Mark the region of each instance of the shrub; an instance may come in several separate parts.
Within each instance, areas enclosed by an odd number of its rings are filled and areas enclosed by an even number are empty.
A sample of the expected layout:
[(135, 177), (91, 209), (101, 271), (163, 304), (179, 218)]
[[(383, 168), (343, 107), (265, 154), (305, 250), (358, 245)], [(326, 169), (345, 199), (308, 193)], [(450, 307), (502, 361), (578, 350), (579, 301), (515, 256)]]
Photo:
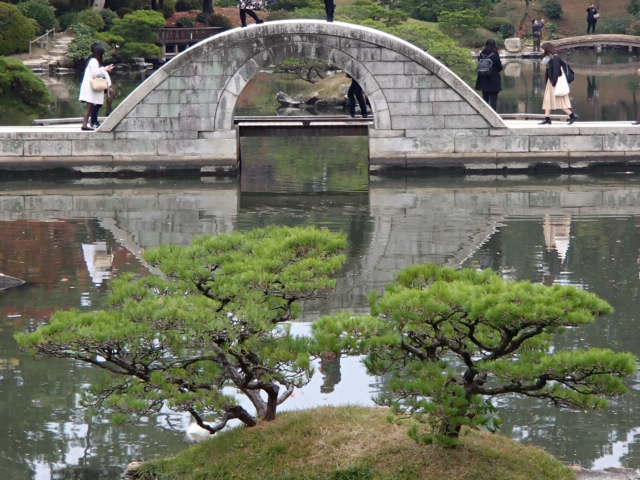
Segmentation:
[(121, 7), (116, 10), (117, 15), (121, 18), (133, 12), (133, 10), (129, 8), (125, 7)]
[(162, 8), (162, 12), (164, 17), (168, 19), (169, 18), (175, 13), (176, 1), (177, 0), (164, 0)]
[(635, 20), (627, 27), (626, 32), (629, 35), (636, 35), (636, 36), (640, 35), (640, 19), (636, 19), (638, 20)]
[(76, 23), (78, 12), (68, 12), (58, 17), (57, 21), (58, 21), (59, 28), (63, 31), (67, 30), (71, 26)]
[(181, 17), (176, 21), (176, 25), (177, 27), (186, 28), (194, 27), (195, 23), (193, 19), (194, 18), (186, 17)]
[(0, 55), (7, 55), (21, 52), (28, 51), (29, 41), (35, 37), (36, 32), (36, 28), (30, 19), (24, 16), (18, 8), (11, 4), (0, 2)]
[(48, 90), (41, 78), (36, 75), (20, 61), (8, 58), (0, 57), (0, 103), (5, 107), (9, 107), (28, 112), (36, 112), (43, 111), (47, 107), (51, 100)]
[(123, 16), (123, 18), (114, 20), (114, 25), (111, 32), (124, 38), (126, 42), (132, 42), (153, 43), (158, 39), (155, 29), (165, 26), (165, 21), (164, 17), (160, 12), (148, 10), (139, 10)]
[(467, 9), (466, 10), (456, 11), (448, 11), (440, 13), (439, 22), (442, 30), (448, 34), (457, 36), (476, 28), (482, 24), (482, 17), (479, 10)]
[(109, 30), (112, 28), (114, 20), (119, 17), (118, 16), (115, 11), (114, 11), (110, 9), (106, 8), (99, 11), (104, 23), (104, 30)]
[[(207, 17), (207, 24), (212, 27), (220, 27), (226, 30), (233, 28), (233, 26), (230, 21), (227, 17), (223, 15), (214, 14)], [(269, 17), (271, 20), (271, 13)]]
[(90, 27), (82, 23), (78, 23), (71, 26), (74, 36), (74, 40), (70, 43), (67, 55), (76, 68), (83, 68), (87, 58), (91, 55), (91, 45), (100, 40), (96, 31)]
[(110, 32), (101, 32), (97, 34), (98, 41), (104, 45), (106, 45), (113, 49), (119, 49), (125, 42), (124, 38), (118, 35), (116, 35)]
[(635, 19), (632, 15), (621, 15), (623, 16), (605, 17), (598, 21), (598, 29), (599, 33), (618, 33), (620, 34), (625, 33)]
[(38, 23), (42, 31), (51, 29), (55, 27), (56, 23), (54, 8), (49, 4), (47, 0), (28, 0), (17, 5), (17, 6), (26, 17), (33, 19)]
[(162, 52), (162, 48), (152, 43), (136, 42), (126, 42), (118, 52), (118, 58), (124, 61), (128, 61), (136, 57), (140, 57), (148, 60), (161, 58)]
[(515, 34), (515, 27), (513, 24), (509, 23), (504, 23), (506, 24), (501, 25), (498, 31), (498, 32), (501, 36), (503, 39), (513, 37)]
[(633, 15), (640, 13), (640, 0), (630, 0), (627, 9), (628, 13), (632, 14)]
[(543, 4), (543, 10), (546, 16), (550, 19), (557, 20), (561, 19), (563, 14), (562, 6), (558, 0), (546, 0)]
[(279, 10), (292, 11), (298, 8), (303, 8), (312, 6), (312, 2), (309, 0), (276, 0), (270, 4), (269, 8), (273, 10)]
[(177, 0), (175, 7), (176, 11), (188, 11), (196, 9), (199, 9), (201, 6), (199, 2), (195, 2), (188, 0)]
[(100, 31), (104, 30), (105, 26), (105, 22), (101, 14), (97, 10), (91, 9), (85, 9), (78, 13), (78, 14), (74, 22), (86, 25), (96, 31)]
[(494, 32), (498, 32), (501, 26), (505, 24), (510, 24), (509, 18), (504, 17), (488, 17), (484, 20), (483, 25), (486, 29)]

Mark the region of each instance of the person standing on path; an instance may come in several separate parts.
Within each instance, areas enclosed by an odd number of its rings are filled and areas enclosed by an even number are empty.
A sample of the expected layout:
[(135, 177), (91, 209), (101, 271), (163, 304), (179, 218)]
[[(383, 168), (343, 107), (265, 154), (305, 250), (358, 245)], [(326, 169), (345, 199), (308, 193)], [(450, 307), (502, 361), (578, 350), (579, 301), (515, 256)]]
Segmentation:
[(501, 78), (500, 73), (503, 68), (497, 48), (496, 43), (494, 39), (487, 39), (485, 46), (479, 55), (478, 62), (477, 77), (475, 89), (481, 91), (483, 98), (491, 107), (495, 111), (497, 111), (497, 101), (498, 95), (501, 90)]
[(111, 83), (109, 73), (113, 68), (113, 65), (103, 66), (104, 47), (99, 44), (92, 44), (92, 54), (85, 69), (81, 85), (79, 97), (80, 101), (87, 104), (87, 109), (84, 115), (81, 130), (94, 130), (88, 124), (90, 115), (93, 126), (99, 126), (97, 116), (100, 106), (104, 103), (105, 91), (103, 90), (98, 91), (93, 89), (91, 84), (91, 80), (97, 77), (101, 77), (107, 80), (107, 89)]
[(255, 23), (260, 25), (264, 21), (256, 14), (254, 10), (263, 10), (263, 4), (262, 0), (240, 0), (238, 4), (239, 10), (239, 14), (242, 27), (247, 27), (247, 15), (254, 19)]
[(351, 79), (352, 81), (347, 93), (348, 104), (351, 118), (355, 117), (355, 111), (356, 113), (355, 104), (357, 99), (360, 109), (362, 117), (365, 118), (367, 117), (367, 110), (366, 101), (364, 97), (362, 88), (355, 79), (348, 74), (346, 74), (346, 77)]
[[(546, 67), (546, 72), (545, 76), (546, 82), (546, 86), (543, 99), (543, 107), (545, 118), (540, 124), (552, 124), (550, 116), (552, 110), (561, 109), (569, 116), (567, 123), (572, 124), (578, 119), (577, 115), (573, 112), (571, 102), (569, 95), (568, 84), (566, 77), (567, 68), (564, 62), (556, 53), (553, 44), (547, 42), (542, 45), (544, 56), (542, 62)], [(559, 81), (567, 82), (567, 93), (562, 95), (557, 95), (556, 89)]]
[(595, 34), (596, 25), (600, 15), (598, 7), (592, 4), (586, 9), (587, 15), (587, 34), (591, 33)]
[(542, 31), (545, 25), (544, 19), (532, 19), (532, 27), (533, 49), (534, 52), (540, 52), (540, 47), (542, 35)]
[(335, 5), (334, 0), (324, 0), (325, 9), (327, 22), (333, 22), (334, 20)]

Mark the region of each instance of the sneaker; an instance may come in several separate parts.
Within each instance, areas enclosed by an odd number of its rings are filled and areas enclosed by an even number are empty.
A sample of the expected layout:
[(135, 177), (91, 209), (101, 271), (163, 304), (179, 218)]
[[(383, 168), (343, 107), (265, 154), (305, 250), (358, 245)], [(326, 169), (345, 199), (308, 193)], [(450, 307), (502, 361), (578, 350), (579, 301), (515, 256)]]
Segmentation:
[(95, 129), (100, 127), (101, 123), (99, 122), (95, 122), (97, 123), (92, 123), (90, 126)]

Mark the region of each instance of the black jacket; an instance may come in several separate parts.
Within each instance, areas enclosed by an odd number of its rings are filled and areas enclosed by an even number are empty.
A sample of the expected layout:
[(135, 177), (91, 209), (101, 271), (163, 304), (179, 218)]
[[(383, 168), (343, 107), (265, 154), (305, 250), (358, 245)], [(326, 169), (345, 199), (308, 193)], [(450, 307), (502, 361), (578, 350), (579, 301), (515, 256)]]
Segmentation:
[(594, 22), (598, 20), (593, 16), (597, 13), (598, 13), (598, 9), (594, 7), (589, 7), (586, 9), (587, 15), (587, 21), (590, 22)]
[(564, 63), (559, 56), (555, 54), (551, 56), (549, 61), (546, 66), (545, 82), (550, 79), (552, 86), (555, 87), (559, 76), (560, 76), (562, 69), (564, 69)]
[(483, 50), (480, 54), (482, 56), (487, 56), (491, 59), (493, 63), (490, 74), (486, 75), (478, 75), (475, 87), (476, 90), (489, 93), (496, 93), (501, 91), (501, 80), (500, 73), (503, 68), (499, 55), (492, 51)]

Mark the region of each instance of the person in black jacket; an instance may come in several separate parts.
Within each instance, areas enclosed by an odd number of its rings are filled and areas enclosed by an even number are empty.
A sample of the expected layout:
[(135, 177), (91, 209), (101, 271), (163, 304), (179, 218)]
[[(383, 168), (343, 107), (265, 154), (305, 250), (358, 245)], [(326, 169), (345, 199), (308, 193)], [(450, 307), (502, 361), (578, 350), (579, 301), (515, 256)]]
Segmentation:
[(355, 117), (356, 111), (356, 98), (360, 107), (360, 111), (363, 118), (367, 118), (367, 110), (366, 101), (363, 92), (362, 88), (354, 78), (350, 75), (346, 74), (347, 78), (351, 79), (351, 84), (348, 90), (347, 95), (349, 111), (351, 117)]
[(479, 53), (477, 79), (475, 89), (481, 91), (484, 100), (495, 110), (497, 109), (497, 101), (498, 95), (501, 90), (501, 80), (500, 73), (503, 69), (496, 43), (494, 39), (488, 39), (483, 50)]
[(543, 100), (543, 107), (545, 118), (540, 124), (551, 124), (551, 120), (550, 116), (552, 110), (561, 109), (569, 116), (567, 123), (570, 124), (574, 123), (578, 117), (573, 111), (569, 94), (563, 95), (556, 95), (555, 90), (558, 80), (561, 75), (566, 75), (567, 68), (564, 61), (556, 54), (554, 45), (548, 42), (542, 45), (543, 52), (544, 56), (541, 63), (546, 66), (545, 80), (546, 84)]
[(592, 3), (586, 10), (587, 14), (587, 34), (591, 33), (595, 34), (596, 25), (599, 17), (599, 11), (597, 7)]

